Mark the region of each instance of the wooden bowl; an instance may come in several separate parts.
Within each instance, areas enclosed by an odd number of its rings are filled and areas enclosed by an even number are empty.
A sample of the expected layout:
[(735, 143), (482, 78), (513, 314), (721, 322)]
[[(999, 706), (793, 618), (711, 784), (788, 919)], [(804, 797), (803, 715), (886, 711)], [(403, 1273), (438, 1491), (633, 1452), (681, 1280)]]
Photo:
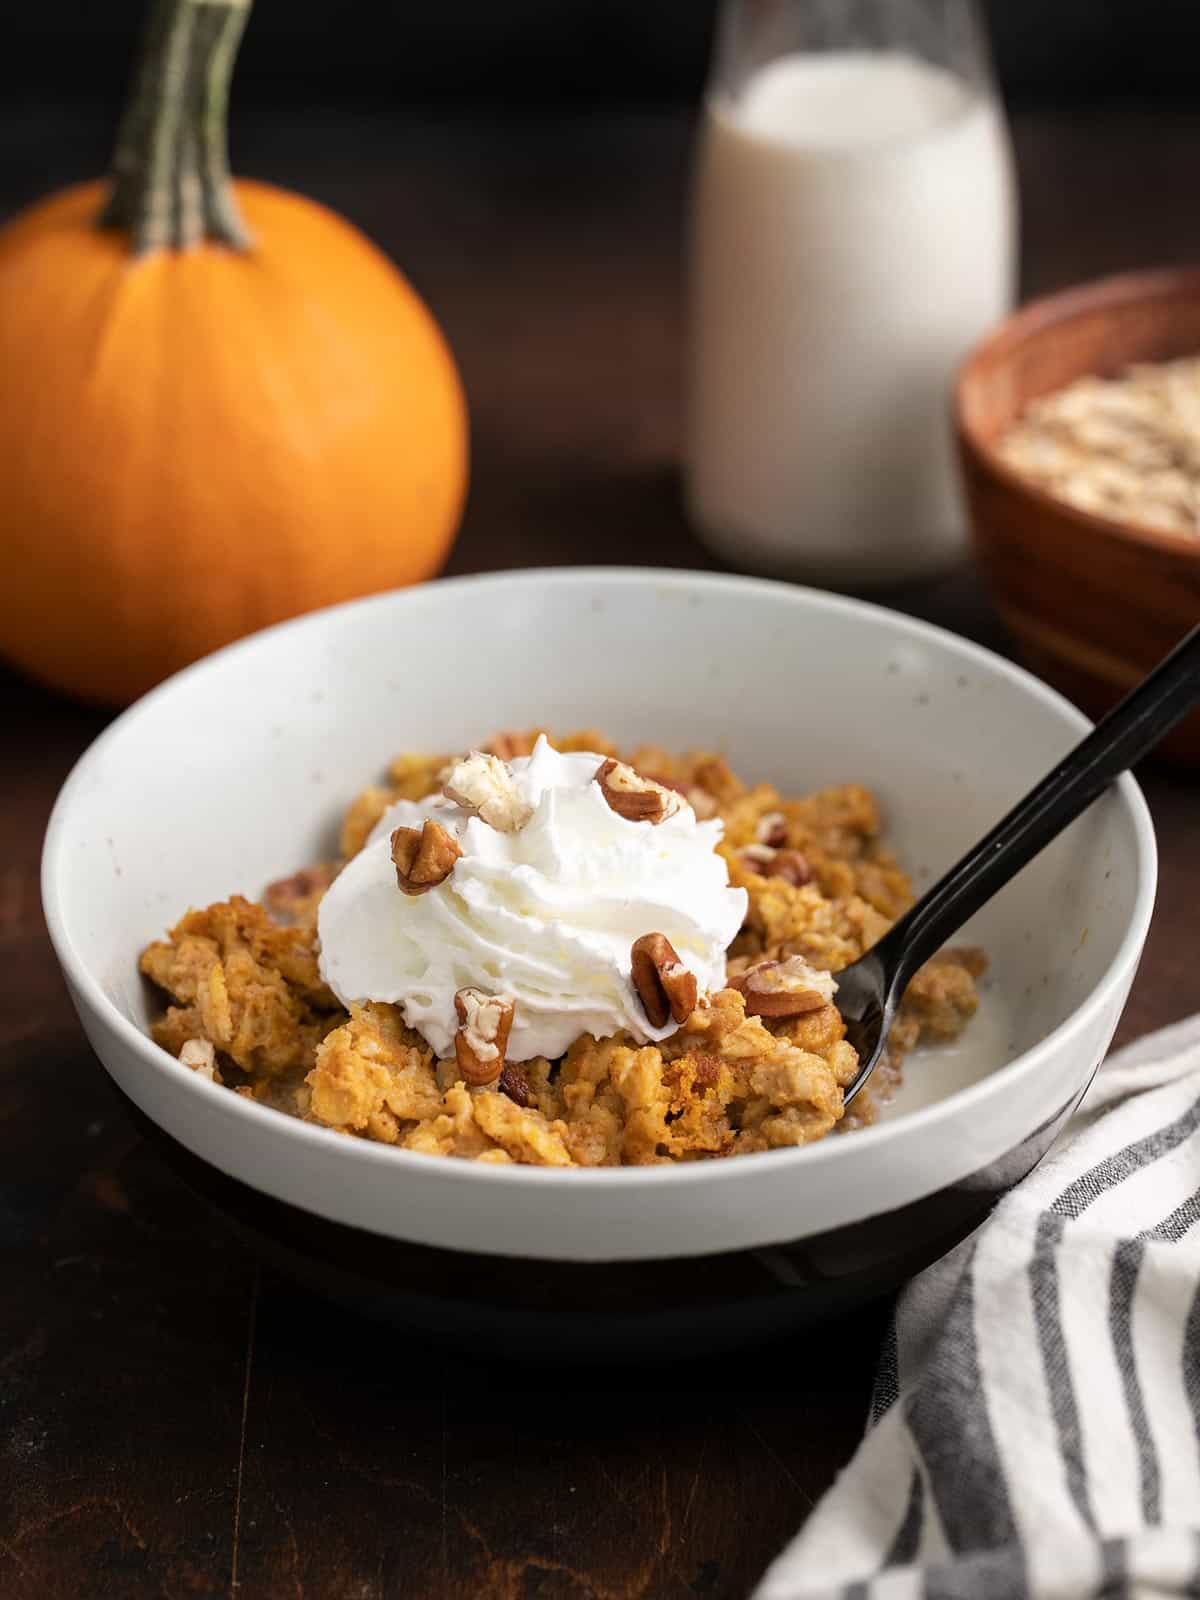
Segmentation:
[[(1088, 374), (1113, 377), (1130, 364), (1200, 354), (1200, 269), (1171, 269), (1118, 276), (1035, 301), (1008, 319), (968, 357), (957, 378), (954, 401), (957, 440), (977, 554), (996, 601), (1030, 665), (1094, 716), (1101, 714), (1138, 681), (1200, 617), (1200, 538), (1148, 528), (1087, 512), (1055, 498), (1001, 461), (996, 444), (1027, 403)], [(1200, 712), (1188, 718), (1163, 746), (1164, 754), (1200, 768)]]

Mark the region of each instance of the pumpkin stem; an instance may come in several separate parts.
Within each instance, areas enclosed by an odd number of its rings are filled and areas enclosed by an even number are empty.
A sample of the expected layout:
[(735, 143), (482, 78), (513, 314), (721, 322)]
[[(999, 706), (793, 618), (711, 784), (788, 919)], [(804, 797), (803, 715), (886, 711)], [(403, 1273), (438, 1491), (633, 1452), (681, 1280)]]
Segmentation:
[(227, 107), (233, 67), (252, 0), (153, 0), (135, 81), (121, 119), (113, 162), (109, 197), (97, 224), (127, 229), (135, 256), (163, 248), (186, 249), (206, 239), (243, 251), (251, 239), (239, 211), (229, 173), (227, 149)]

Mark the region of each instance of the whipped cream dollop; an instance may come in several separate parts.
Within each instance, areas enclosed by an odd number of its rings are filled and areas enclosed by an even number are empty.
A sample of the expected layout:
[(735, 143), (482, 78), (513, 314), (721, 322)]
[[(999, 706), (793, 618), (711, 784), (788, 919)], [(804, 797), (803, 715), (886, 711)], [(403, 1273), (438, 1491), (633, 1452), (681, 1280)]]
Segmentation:
[[(661, 1040), (676, 1026), (650, 1027), (631, 978), (632, 943), (647, 933), (663, 933), (704, 991), (724, 987), (726, 951), (744, 921), (748, 896), (730, 886), (725, 861), (714, 851), (723, 830), (719, 820), (700, 822), (687, 804), (659, 823), (627, 820), (611, 808), (595, 778), (604, 758), (594, 753), (559, 753), (541, 738), (531, 756), (510, 762), (514, 785), (530, 814), (517, 831), (503, 832), (441, 794), (394, 804), (375, 827), (364, 849), (345, 866), (322, 900), (319, 917), (322, 974), (342, 1003), (393, 1002), (441, 1058), (454, 1054), (455, 993), (467, 987), (514, 997), (516, 1009), (506, 1057), (513, 1061), (560, 1056), (584, 1032), (601, 1038), (624, 1028), (640, 1042)], [(422, 895), (405, 895), (399, 888), (389, 840), (396, 827), (419, 827), (431, 816), (456, 838), (463, 852), (445, 881)]]

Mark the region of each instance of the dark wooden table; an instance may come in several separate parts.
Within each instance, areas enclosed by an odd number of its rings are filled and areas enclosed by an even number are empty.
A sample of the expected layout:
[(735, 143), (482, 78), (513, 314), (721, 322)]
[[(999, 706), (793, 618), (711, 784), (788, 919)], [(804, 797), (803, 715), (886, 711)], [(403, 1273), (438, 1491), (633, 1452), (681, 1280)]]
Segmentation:
[[(679, 1363), (668, 1372), (511, 1372), (442, 1356), (337, 1312), (259, 1270), (135, 1136), (114, 1104), (71, 1011), (42, 925), (36, 880), (41, 833), (59, 781), (106, 719), (0, 672), (0, 1453), (0, 1596), (76, 1596), (451, 1597), (741, 1597), (850, 1455), (861, 1429), (884, 1310), (878, 1308), (762, 1357)], [(681, 520), (675, 476), (680, 339), (677, 269), (689, 123), (677, 112), (463, 124), (311, 118), (242, 127), (240, 166), (317, 195), (351, 215), (393, 252), (437, 309), (460, 356), (475, 419), (475, 486), (453, 570), (586, 561), (710, 565)], [(1088, 118), (1030, 117), (1019, 122), (1030, 293), (1117, 267), (1200, 256), (1200, 119), (1107, 114)], [(1124, 1039), (1200, 1008), (1196, 907), (1200, 900), (1200, 785), (1163, 773), (1146, 773), (1164, 869), (1157, 922), (1120, 1034)], [(0, 210), (96, 166), (98, 125), (42, 111), (18, 120), (0, 141)], [(1005, 641), (971, 574), (890, 599), (1003, 649)]]

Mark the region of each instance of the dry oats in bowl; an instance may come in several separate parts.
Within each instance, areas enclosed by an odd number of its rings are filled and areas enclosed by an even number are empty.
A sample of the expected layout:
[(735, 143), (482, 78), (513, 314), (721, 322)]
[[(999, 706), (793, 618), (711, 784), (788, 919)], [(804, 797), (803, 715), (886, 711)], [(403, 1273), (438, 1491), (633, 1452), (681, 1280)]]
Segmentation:
[[(911, 996), (902, 1079), (871, 1125), (838, 1133), (838, 1078), (847, 1071), (829, 979), (906, 901), (979, 837), (1082, 733), (1083, 717), (1027, 673), (965, 641), (880, 608), (790, 586), (720, 576), (599, 569), (515, 574), (439, 583), (315, 614), (245, 641), (180, 674), (110, 724), (65, 783), (47, 833), (42, 884), (48, 927), (85, 1029), (131, 1114), (168, 1161), (272, 1261), (320, 1288), (403, 1323), (501, 1349), (610, 1354), (726, 1343), (814, 1319), (885, 1289), (955, 1242), (1042, 1154), (1108, 1046), (1145, 936), (1155, 882), (1153, 834), (1136, 785), (1126, 778), (983, 910), (961, 937), (990, 958), (980, 979), (968, 957), (943, 962)], [(549, 729), (603, 729), (589, 734), (583, 806), (602, 839), (620, 824), (660, 842), (677, 827), (691, 869), (712, 822), (725, 826), (690, 900), (664, 867), (622, 881), (639, 916), (601, 923), (598, 995), (582, 989), (577, 950), (560, 955), (577, 1000), (610, 1017), (623, 1006), (627, 1039), (606, 1038), (598, 1016), (565, 1047), (538, 1030), (538, 943), (505, 940), (523, 961), (473, 966), (481, 1000), (441, 987), (406, 998), (425, 1034), (398, 1019), (398, 987), (352, 1014), (324, 976), (315, 934), (343, 894), (375, 927), (376, 894), (432, 920), (452, 901), (435, 886), (406, 899), (453, 863), (481, 919), (520, 915), (496, 886), (566, 838), (533, 817), (512, 833), (446, 807), (442, 826), (462, 855), (425, 830), (420, 799), (450, 778), (413, 759), (381, 772), (392, 751), (461, 752), (493, 728), (522, 728), (534, 703)], [(455, 1114), (485, 1159), (448, 1159), (404, 1142), (453, 1143)], [(645, 992), (623, 987), (638, 938), (659, 933), (673, 946), (680, 968), (653, 938), (644, 949)], [(504, 1027), (487, 1002), (515, 995), (501, 1075), (485, 1085)], [(359, 962), (375, 958), (371, 940), (330, 973), (349, 1000)], [(805, 962), (779, 981), (737, 982), (775, 957)], [(521, 1161), (518, 1128), (572, 1166)], [(393, 806), (415, 806), (385, 826), (382, 874), (367, 836)], [(604, 797), (599, 763), (622, 756), (666, 795), (610, 768)], [(488, 799), (467, 772), (450, 785), (481, 811)], [(971, 1008), (979, 1005), (957, 1041), (928, 1043)], [(813, 1009), (773, 1016), (778, 987)], [(714, 969), (727, 909), (733, 920), (724, 974)], [(514, 771), (525, 758), (512, 742), (494, 752)], [(374, 777), (378, 787), (346, 814), (346, 798)]]
[[(1171, 270), (1119, 276), (1034, 301), (1005, 321), (971, 353), (958, 374), (954, 400), (959, 453), (976, 550), (986, 579), (1028, 663), (1093, 715), (1104, 712), (1169, 652), (1200, 614), (1200, 270)], [(1193, 715), (1170, 735), (1159, 754), (1200, 766), (1200, 715)]]
[(1077, 508), (1159, 531), (1183, 533), (1200, 540), (1200, 354), (1171, 361), (1135, 365), (1115, 377), (1085, 376), (1030, 402), (999, 441), (1000, 457), (1020, 475)]

